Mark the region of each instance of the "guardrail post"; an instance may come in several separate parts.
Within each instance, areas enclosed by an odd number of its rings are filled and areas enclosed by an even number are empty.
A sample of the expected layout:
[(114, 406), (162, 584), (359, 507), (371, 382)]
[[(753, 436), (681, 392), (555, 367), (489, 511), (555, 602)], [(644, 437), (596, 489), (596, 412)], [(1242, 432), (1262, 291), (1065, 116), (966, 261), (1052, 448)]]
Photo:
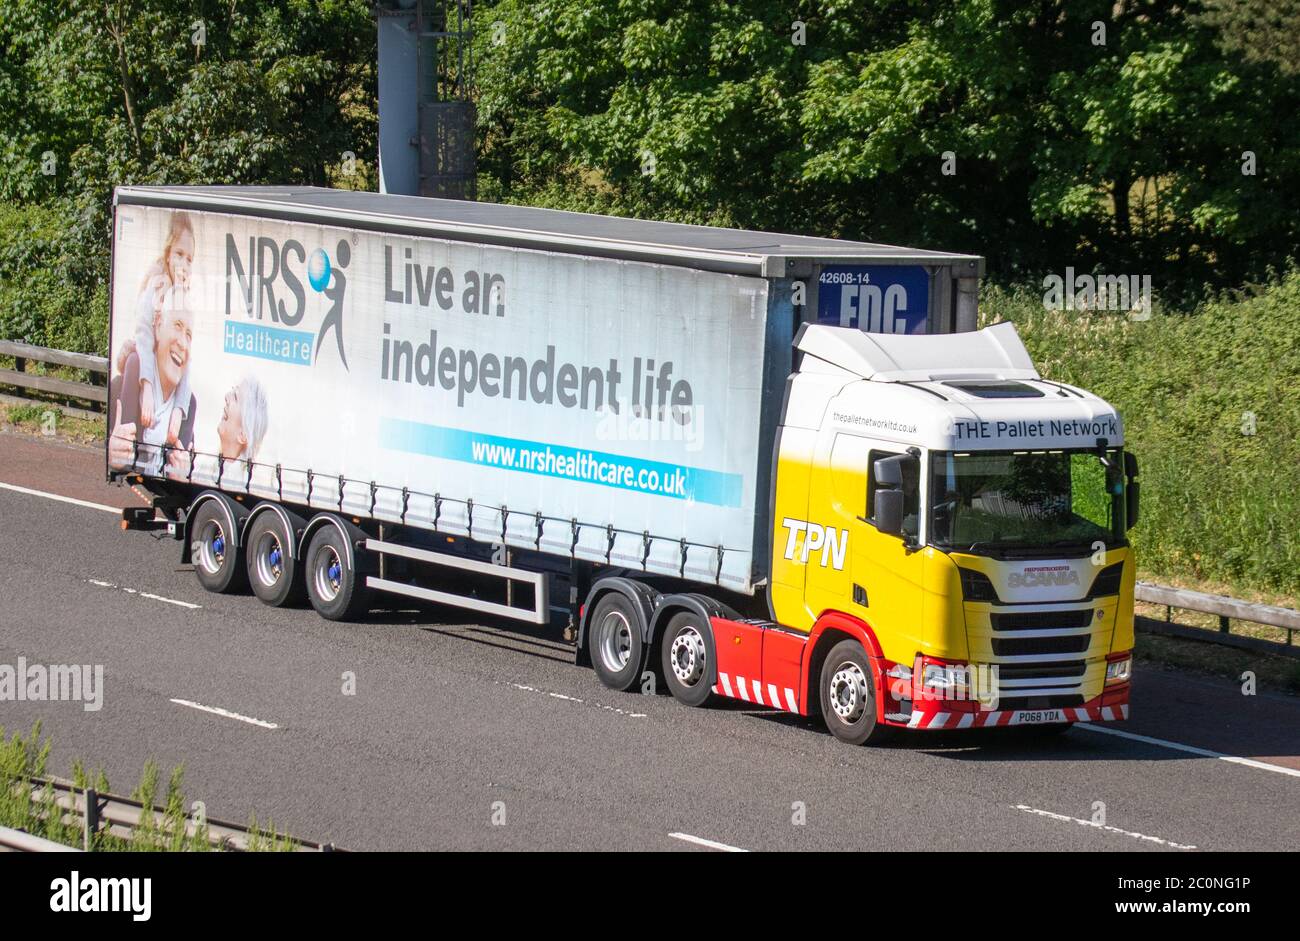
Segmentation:
[(1223, 615), (1219, 615), (1219, 630), (1223, 633), (1230, 633), (1230, 617)]
[(25, 358), (17, 357), (15, 359), (15, 370), (19, 372), (25, 372), (25, 365), (26, 361)]
[(88, 788), (84, 790), (85, 814), (83, 836), (83, 849), (88, 852), (92, 850), (94, 834), (98, 831), (99, 821), (98, 794), (94, 788)]

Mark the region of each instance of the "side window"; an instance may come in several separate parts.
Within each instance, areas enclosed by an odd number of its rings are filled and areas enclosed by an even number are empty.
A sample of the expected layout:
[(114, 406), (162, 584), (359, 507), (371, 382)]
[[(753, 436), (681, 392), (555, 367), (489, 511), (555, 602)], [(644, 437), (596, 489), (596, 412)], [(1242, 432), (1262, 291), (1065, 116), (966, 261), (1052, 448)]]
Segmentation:
[[(920, 462), (915, 461), (904, 465), (903, 481), (904, 503), (903, 529), (905, 535), (914, 539), (919, 538), (919, 484)], [(869, 517), (873, 511), (876, 486), (875, 473), (875, 463), (877, 459), (896, 456), (903, 453), (872, 449), (868, 455), (867, 495), (866, 500)]]

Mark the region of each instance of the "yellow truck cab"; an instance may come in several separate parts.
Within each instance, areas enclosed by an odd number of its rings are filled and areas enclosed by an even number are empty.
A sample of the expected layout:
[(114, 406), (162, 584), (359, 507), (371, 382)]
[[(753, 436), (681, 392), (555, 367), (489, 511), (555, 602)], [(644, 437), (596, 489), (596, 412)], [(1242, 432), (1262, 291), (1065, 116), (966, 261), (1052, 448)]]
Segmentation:
[(816, 697), (832, 733), (851, 742), (868, 741), (890, 726), (925, 729), (1035, 724), (1064, 729), (1074, 722), (1126, 719), (1133, 638), (1134, 563), (1125, 532), (1137, 518), (1136, 464), (1123, 450), (1123, 425), (1115, 409), (1096, 395), (1040, 377), (1011, 323), (949, 335), (890, 335), (822, 325), (804, 325), (795, 340), (802, 361), (789, 379), (778, 437), (773, 490), (770, 629), (804, 638), (804, 698)]

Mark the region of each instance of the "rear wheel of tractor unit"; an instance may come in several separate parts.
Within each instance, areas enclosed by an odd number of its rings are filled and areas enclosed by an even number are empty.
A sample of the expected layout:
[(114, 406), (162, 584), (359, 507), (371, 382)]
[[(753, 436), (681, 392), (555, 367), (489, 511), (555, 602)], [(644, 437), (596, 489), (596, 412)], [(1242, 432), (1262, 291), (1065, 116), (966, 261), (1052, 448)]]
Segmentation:
[(224, 508), (215, 500), (210, 499), (203, 502), (194, 514), (191, 527), (191, 557), (196, 575), (203, 589), (215, 593), (235, 593), (247, 589), (247, 576), (238, 542), (238, 536)]
[(594, 604), (587, 630), (587, 643), (592, 665), (599, 679), (606, 687), (620, 691), (630, 691), (638, 685), (643, 657), (643, 636), (640, 613), (629, 598), (615, 590), (602, 595)]
[(278, 512), (264, 511), (258, 514), (246, 531), (244, 540), (249, 582), (253, 592), (263, 603), (275, 607), (299, 605), (305, 596), (305, 587), (302, 576), (300, 560), (295, 558), (294, 545), (295, 534), (288, 528)]
[(886, 738), (888, 729), (878, 724), (872, 669), (865, 651), (856, 640), (843, 640), (836, 644), (829, 652), (822, 666), (819, 684), (821, 709), (826, 726), (836, 738), (853, 745), (876, 744)]
[(347, 539), (337, 526), (331, 523), (319, 526), (311, 538), (302, 559), (307, 596), (313, 608), (325, 619), (335, 621), (353, 621), (362, 618), (369, 609), (369, 592), (356, 565), (357, 558)]
[(674, 698), (686, 705), (697, 706), (703, 705), (712, 693), (710, 678), (715, 649), (711, 626), (694, 612), (682, 611), (671, 617), (664, 631), (661, 648), (663, 671), (666, 683)]

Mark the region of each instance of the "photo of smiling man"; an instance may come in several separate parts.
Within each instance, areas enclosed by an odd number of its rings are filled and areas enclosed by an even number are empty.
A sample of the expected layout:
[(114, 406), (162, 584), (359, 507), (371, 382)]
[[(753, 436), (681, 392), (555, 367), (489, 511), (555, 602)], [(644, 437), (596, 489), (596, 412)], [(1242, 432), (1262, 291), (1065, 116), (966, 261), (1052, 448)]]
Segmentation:
[[(111, 381), (110, 394), (112, 423), (108, 451), (108, 465), (115, 470), (134, 469), (146, 473), (160, 473), (163, 463), (163, 446), (188, 449), (192, 444), (196, 402), (191, 393), (183, 404), (177, 399), (188, 391), (187, 379), (193, 341), (194, 317), (188, 290), (174, 285), (164, 292), (155, 315), (153, 350), (142, 350), (137, 346), (125, 354), (122, 372)], [(147, 425), (142, 421), (140, 396), (137, 391), (146, 387), (151, 393), (154, 417), (171, 415), (179, 408), (185, 417), (178, 423), (156, 420)], [(141, 355), (152, 360), (149, 364), (157, 378), (157, 383), (141, 385)]]

